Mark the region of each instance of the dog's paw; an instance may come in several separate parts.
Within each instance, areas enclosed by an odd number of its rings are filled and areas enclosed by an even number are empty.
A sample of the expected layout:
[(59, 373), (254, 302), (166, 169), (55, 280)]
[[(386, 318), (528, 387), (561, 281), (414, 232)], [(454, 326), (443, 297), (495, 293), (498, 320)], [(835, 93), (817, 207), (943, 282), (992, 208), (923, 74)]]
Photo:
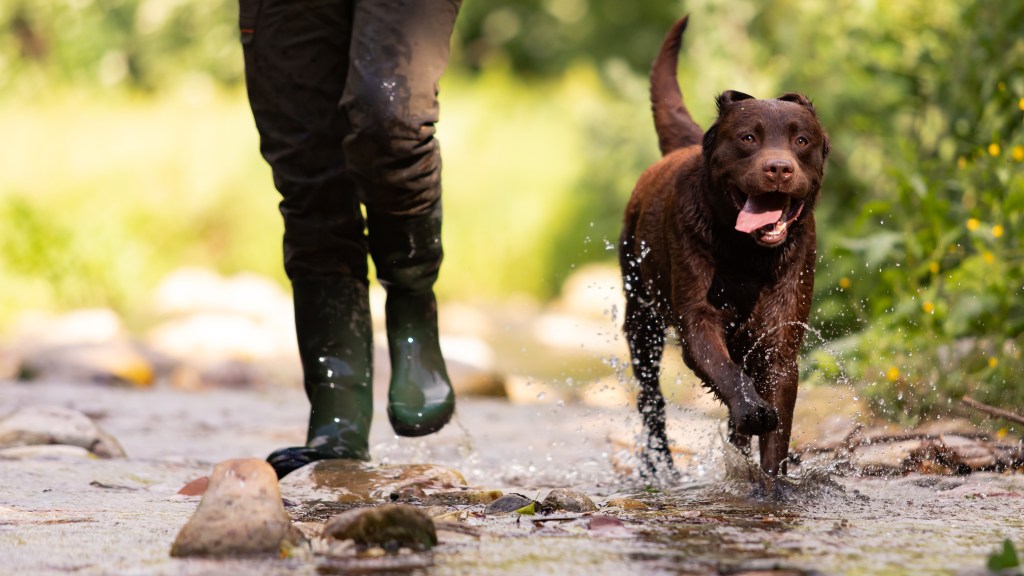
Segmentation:
[(779, 421), (776, 409), (762, 401), (758, 402), (746, 403), (738, 405), (731, 410), (734, 430), (740, 434), (751, 435), (762, 435), (777, 429)]

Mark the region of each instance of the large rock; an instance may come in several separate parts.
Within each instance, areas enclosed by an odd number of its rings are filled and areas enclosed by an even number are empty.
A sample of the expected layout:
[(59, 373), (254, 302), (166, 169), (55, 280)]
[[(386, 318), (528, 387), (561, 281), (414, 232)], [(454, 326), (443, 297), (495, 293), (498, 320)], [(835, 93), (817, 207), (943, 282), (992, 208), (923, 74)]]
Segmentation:
[(72, 409), (55, 406), (27, 406), (19, 409), (0, 420), (0, 448), (10, 448), (41, 445), (66, 445), (82, 448), (102, 458), (125, 457), (124, 450), (113, 436), (105, 431), (86, 415)]
[(453, 470), (428, 464), (402, 465), (384, 465), (354, 460), (334, 459), (314, 462), (287, 475), (280, 483), (282, 491), (289, 500), (305, 502), (322, 501), (351, 504), (387, 502), (391, 500), (393, 495), (419, 495), (431, 491), (443, 491), (464, 487), (466, 483), (462, 475)]
[(51, 380), (123, 383), (146, 387), (153, 383), (155, 369), (141, 349), (132, 342), (122, 321), (116, 313), (107, 309), (81, 309), (57, 316), (39, 312), (27, 312), (20, 317), (13, 330), (14, 345), (9, 353), (16, 367), (16, 376), (24, 380)]
[(422, 511), (412, 506), (400, 504), (390, 504), (377, 507), (353, 509), (333, 517), (325, 524), (322, 537), (340, 540), (351, 540), (360, 547), (371, 547), (375, 546), (394, 552), (401, 548), (409, 548), (415, 550), (427, 550), (437, 544), (437, 537), (435, 527), (431, 518)]
[(297, 353), (291, 296), (273, 281), (253, 274), (241, 274), (228, 278), (200, 269), (182, 269), (171, 274), (156, 288), (153, 307), (161, 321), (146, 334), (146, 343), (158, 355), (171, 361), (168, 370), (170, 383), (177, 388), (196, 389), (217, 386), (237, 387), (259, 385), (269, 382), (299, 382), (301, 378)]
[(20, 380), (41, 380), (122, 384), (146, 388), (154, 383), (155, 377), (154, 366), (138, 347), (125, 339), (101, 343), (68, 344), (35, 348), (23, 354), (17, 375)]
[(259, 459), (241, 459), (222, 462), (215, 466), (205, 493), (193, 515), (181, 529), (171, 548), (171, 556), (222, 556), (268, 554), (279, 554), (284, 550), (302, 545), (306, 538), (292, 525), (291, 519), (284, 509), (275, 472), (269, 464)]

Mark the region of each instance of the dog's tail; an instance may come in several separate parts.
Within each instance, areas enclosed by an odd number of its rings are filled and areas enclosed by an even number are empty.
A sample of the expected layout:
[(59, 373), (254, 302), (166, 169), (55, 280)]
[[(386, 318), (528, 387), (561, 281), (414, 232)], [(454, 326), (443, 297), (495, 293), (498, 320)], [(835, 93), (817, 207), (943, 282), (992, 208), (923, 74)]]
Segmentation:
[(664, 40), (659, 53), (652, 66), (650, 77), (650, 95), (655, 127), (658, 137), (660, 150), (664, 156), (674, 150), (702, 142), (703, 131), (690, 115), (684, 104), (677, 78), (677, 65), (682, 36), (688, 21), (688, 15), (677, 21), (670, 30)]

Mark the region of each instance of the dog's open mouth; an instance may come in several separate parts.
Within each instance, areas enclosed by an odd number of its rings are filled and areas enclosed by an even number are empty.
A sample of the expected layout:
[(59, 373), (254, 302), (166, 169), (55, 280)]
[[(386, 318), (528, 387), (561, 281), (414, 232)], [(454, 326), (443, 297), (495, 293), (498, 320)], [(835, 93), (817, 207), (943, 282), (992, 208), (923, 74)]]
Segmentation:
[(804, 202), (795, 200), (789, 195), (778, 192), (771, 192), (747, 197), (739, 212), (735, 227), (738, 231), (751, 234), (758, 243), (768, 246), (778, 245), (788, 236), (788, 228), (801, 214)]

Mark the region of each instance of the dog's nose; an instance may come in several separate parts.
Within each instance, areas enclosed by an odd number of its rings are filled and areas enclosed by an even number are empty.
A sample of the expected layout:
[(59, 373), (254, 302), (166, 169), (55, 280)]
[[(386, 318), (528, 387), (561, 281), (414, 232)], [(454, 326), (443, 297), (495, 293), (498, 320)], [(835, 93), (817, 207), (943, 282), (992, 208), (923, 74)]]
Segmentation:
[(792, 162), (788, 160), (778, 159), (773, 159), (765, 162), (763, 166), (764, 173), (768, 180), (773, 182), (778, 180), (785, 181), (789, 180), (794, 171), (794, 166)]

